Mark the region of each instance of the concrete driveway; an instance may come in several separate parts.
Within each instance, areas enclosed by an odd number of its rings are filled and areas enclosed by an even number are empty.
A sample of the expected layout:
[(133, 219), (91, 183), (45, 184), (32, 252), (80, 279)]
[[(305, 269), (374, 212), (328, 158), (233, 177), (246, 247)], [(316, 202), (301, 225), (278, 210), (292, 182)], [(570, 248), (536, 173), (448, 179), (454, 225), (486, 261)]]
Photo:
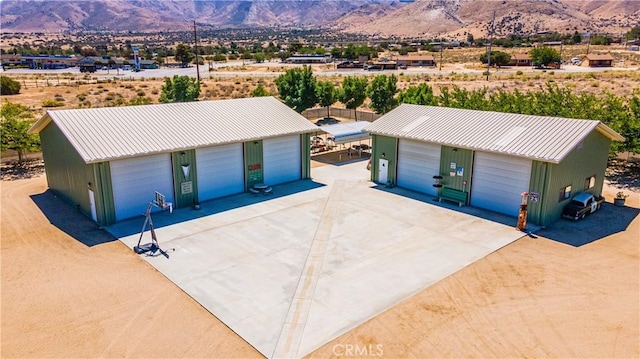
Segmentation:
[[(274, 195), (254, 197), (244, 194), (202, 204), (200, 212), (189, 209), (154, 214), (157, 235), (162, 248), (169, 251), (169, 259), (162, 256), (141, 256), (267, 357), (291, 358), (303, 356), (460, 269), (523, 236), (522, 232), (514, 229), (515, 219), (470, 209), (475, 215), (464, 213), (453, 206), (438, 204), (432, 197), (398, 189), (379, 188), (370, 181), (365, 161), (350, 164), (312, 168), (313, 181), (300, 181), (274, 187)], [(136, 245), (143, 218), (112, 225), (108, 230), (131, 248)], [(149, 242), (150, 234), (146, 233), (142, 243)]]

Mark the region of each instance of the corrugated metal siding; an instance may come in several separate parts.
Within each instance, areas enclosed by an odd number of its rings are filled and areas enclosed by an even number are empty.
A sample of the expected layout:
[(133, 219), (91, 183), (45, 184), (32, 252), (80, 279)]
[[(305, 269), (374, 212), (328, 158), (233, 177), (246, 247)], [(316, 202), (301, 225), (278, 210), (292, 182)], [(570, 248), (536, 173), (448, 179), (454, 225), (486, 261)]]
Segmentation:
[(541, 221), (541, 225), (546, 225), (555, 221), (561, 217), (562, 209), (570, 200), (558, 202), (560, 189), (568, 185), (572, 186), (571, 198), (580, 192), (584, 192), (584, 185), (585, 179), (596, 174), (596, 183), (595, 187), (585, 192), (601, 195), (602, 191), (604, 176), (607, 164), (608, 154), (608, 149), (610, 145), (610, 140), (596, 131), (585, 139), (581, 149), (576, 149), (566, 157), (566, 159), (559, 164), (550, 164), (549, 185), (546, 190)]
[[(449, 146), (441, 146), (440, 175), (443, 176), (442, 185), (465, 192), (469, 192), (471, 183), (473, 156), (473, 151), (465, 149), (451, 147)], [(455, 163), (457, 167), (463, 167), (463, 176), (450, 177), (450, 171), (457, 171), (450, 168), (451, 163)], [(463, 185), (463, 181), (467, 181), (467, 185)]]
[(364, 129), (374, 134), (432, 142), (455, 147), (502, 153), (543, 161), (557, 163), (567, 156), (588, 134), (598, 127), (609, 129), (597, 121), (526, 115), (406, 104), (402, 104)]
[(373, 150), (371, 162), (371, 180), (378, 183), (378, 161), (382, 156), (383, 152), (385, 155), (385, 159), (389, 160), (389, 167), (388, 180), (396, 184), (397, 151), (397, 139), (392, 137), (374, 135), (372, 145)]
[[(198, 189), (196, 155), (195, 150), (186, 150), (184, 151), (176, 152), (172, 153), (173, 178), (175, 198), (177, 208), (184, 208), (189, 207), (195, 203), (198, 199), (197, 197)], [(182, 193), (182, 185), (191, 182), (191, 193)], [(189, 165), (189, 178), (185, 180), (182, 168), (184, 164)]]
[(545, 193), (547, 186), (548, 179), (547, 175), (548, 167), (555, 165), (547, 162), (533, 161), (532, 166), (529, 187), (529, 192), (537, 192), (540, 196), (537, 202), (529, 201), (527, 207), (527, 222), (530, 223), (540, 225), (542, 224), (542, 219), (544, 203), (548, 200), (553, 200), (557, 201), (557, 197), (547, 199), (547, 195)]
[[(38, 122), (46, 122), (48, 116), (56, 123), (83, 159), (88, 163), (155, 153), (170, 152), (207, 146), (294, 134), (316, 132), (318, 127), (273, 97), (258, 97), (241, 99), (105, 108), (62, 110), (51, 110)], [(38, 128), (43, 124), (37, 123), (33, 128)]]
[(92, 166), (85, 164), (71, 145), (66, 139), (58, 127), (54, 124), (50, 124), (40, 132), (46, 176), (49, 188), (60, 195), (67, 201), (78, 208), (82, 213), (90, 217), (91, 213), (88, 191), (89, 187), (89, 183), (94, 184), (95, 180)]

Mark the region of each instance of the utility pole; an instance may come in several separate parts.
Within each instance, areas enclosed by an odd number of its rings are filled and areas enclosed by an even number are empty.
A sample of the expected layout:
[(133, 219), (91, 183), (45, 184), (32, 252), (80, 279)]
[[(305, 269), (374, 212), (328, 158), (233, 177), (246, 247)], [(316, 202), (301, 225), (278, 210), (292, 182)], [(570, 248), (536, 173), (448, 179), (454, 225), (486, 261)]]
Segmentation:
[(562, 63), (563, 59), (562, 61), (562, 56), (563, 44), (564, 40), (561, 40), (560, 49), (560, 62), (558, 66), (559, 70), (561, 67)]
[(441, 37), (440, 42), (440, 56), (439, 71), (443, 70), (442, 69), (443, 50), (443, 40)]
[(200, 85), (200, 81), (199, 62), (199, 56), (198, 43), (196, 26), (196, 22), (194, 19), (193, 23), (194, 27), (194, 35), (196, 59), (196, 65), (197, 79), (198, 85)]
[(488, 51), (487, 66), (486, 80), (488, 81), (489, 79), (490, 68), (491, 62), (491, 56), (493, 37), (494, 30), (495, 14), (495, 10), (494, 10), (490, 27), (490, 39)]

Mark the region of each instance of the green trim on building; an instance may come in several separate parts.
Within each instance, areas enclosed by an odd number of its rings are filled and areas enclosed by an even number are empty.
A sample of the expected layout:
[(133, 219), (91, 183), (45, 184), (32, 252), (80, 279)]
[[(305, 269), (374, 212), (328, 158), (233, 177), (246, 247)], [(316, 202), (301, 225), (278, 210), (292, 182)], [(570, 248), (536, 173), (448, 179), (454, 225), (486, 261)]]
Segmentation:
[[(464, 149), (442, 145), (441, 147), (440, 164), (440, 174), (443, 178), (441, 183), (446, 187), (469, 193), (471, 184), (473, 159), (474, 154), (472, 150)], [(457, 168), (463, 168), (463, 176), (457, 176)], [(467, 194), (467, 201), (469, 201), (470, 196)], [(454, 170), (450, 167), (454, 164)], [(454, 176), (451, 176), (451, 172), (454, 172)], [(429, 181), (433, 179), (425, 179)]]
[[(174, 193), (176, 208), (184, 208), (189, 207), (198, 202), (198, 188), (197, 177), (196, 154), (195, 149), (179, 151), (171, 154), (173, 173)], [(183, 166), (188, 167), (188, 178), (185, 177)]]
[(302, 179), (307, 179), (311, 178), (311, 164), (310, 141), (310, 134), (301, 134), (301, 162), (302, 160), (301, 169), (302, 169), (301, 176)]
[(397, 158), (398, 138), (372, 134), (372, 139), (371, 173), (371, 181), (378, 183), (378, 165), (379, 159), (383, 158), (382, 154), (389, 162), (389, 166), (388, 181), (395, 184), (396, 183), (397, 163)]
[[(550, 169), (551, 163), (536, 161), (532, 161), (531, 176), (530, 174), (529, 189), (530, 199), (527, 206), (527, 222), (535, 224), (542, 224), (544, 215), (543, 211), (544, 204), (548, 197), (546, 193), (549, 179), (548, 176)], [(537, 195), (537, 200), (532, 200), (535, 196), (531, 195)]]
[[(562, 210), (572, 197), (581, 192), (586, 192), (601, 196), (611, 140), (594, 130), (582, 143), (582, 145), (575, 149), (559, 164), (547, 164), (547, 183), (542, 196), (542, 206), (538, 224), (545, 226), (561, 218)], [(567, 199), (560, 200), (560, 190), (571, 185), (571, 196)], [(595, 184), (593, 188), (585, 188), (585, 181), (592, 176), (595, 176)], [(532, 180), (540, 181), (532, 176)], [(537, 178), (541, 175), (536, 173)]]
[(103, 225), (108, 225), (116, 222), (114, 198), (111, 179), (110, 166), (108, 162), (94, 163), (93, 167), (95, 182), (92, 187), (94, 191), (96, 204), (96, 211), (98, 219), (98, 224)]
[(245, 190), (252, 187), (255, 184), (264, 182), (263, 163), (263, 140), (256, 140), (254, 141), (244, 142), (244, 147), (245, 181), (246, 185)]

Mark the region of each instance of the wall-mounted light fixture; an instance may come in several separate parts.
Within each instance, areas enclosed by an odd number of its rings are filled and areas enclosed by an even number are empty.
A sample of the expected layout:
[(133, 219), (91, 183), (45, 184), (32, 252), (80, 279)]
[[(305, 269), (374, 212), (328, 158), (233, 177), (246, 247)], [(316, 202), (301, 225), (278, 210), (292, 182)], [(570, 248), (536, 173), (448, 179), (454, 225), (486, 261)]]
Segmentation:
[(257, 145), (260, 143), (257, 141), (252, 142), (255, 144), (253, 145)]
[(382, 158), (386, 158), (386, 155), (384, 151), (381, 156)]
[(457, 152), (459, 150), (457, 148), (453, 148), (453, 152)]

